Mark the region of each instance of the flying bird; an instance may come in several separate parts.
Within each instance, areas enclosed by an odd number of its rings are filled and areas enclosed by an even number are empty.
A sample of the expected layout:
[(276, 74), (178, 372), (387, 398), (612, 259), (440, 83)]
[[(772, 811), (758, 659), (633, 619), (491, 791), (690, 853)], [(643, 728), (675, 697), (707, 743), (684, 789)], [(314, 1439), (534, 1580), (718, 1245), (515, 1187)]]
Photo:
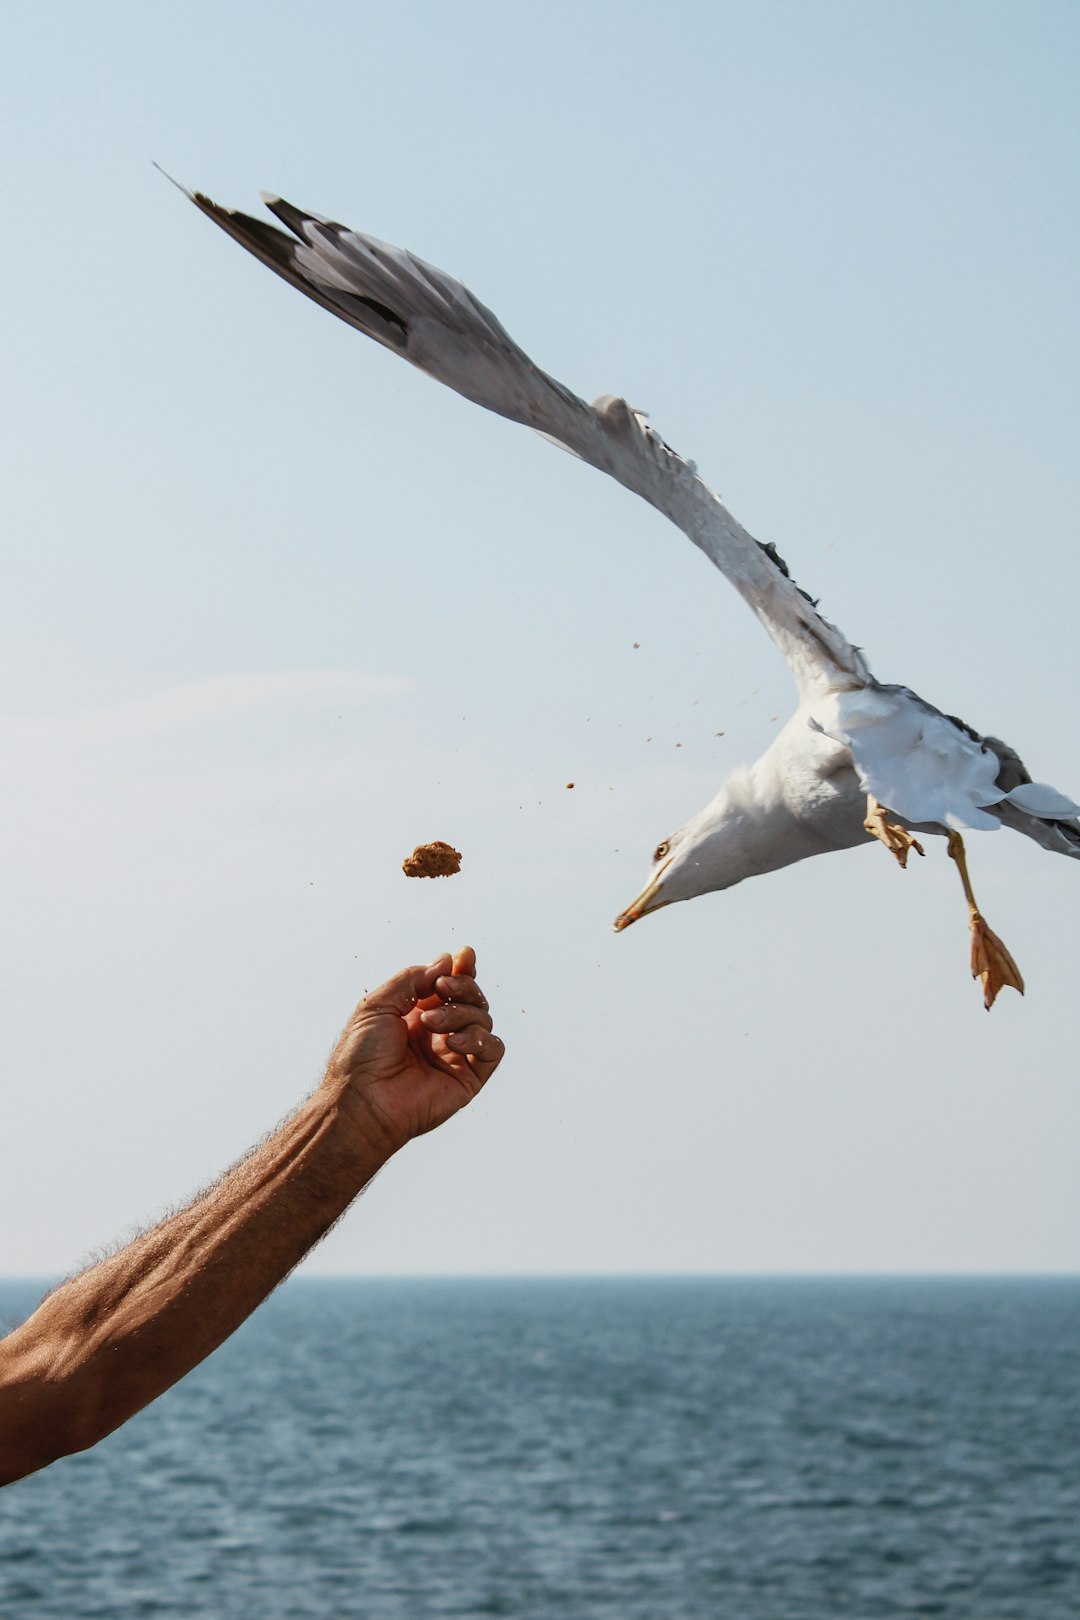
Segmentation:
[(736, 588), (778, 648), (795, 679), (797, 709), (756, 764), (733, 771), (708, 805), (656, 845), (647, 882), (613, 924), (618, 931), (658, 909), (815, 856), (878, 839), (904, 868), (912, 850), (922, 856), (921, 835), (943, 835), (959, 873), (968, 907), (972, 974), (980, 980), (987, 1009), (1004, 985), (1023, 992), (1023, 979), (1006, 947), (986, 923), (972, 890), (961, 831), (1012, 828), (1054, 853), (1080, 858), (1080, 806), (1053, 788), (1033, 781), (1014, 748), (933, 707), (908, 687), (876, 681), (861, 651), (819, 613), (815, 602), (795, 584), (775, 547), (755, 541), (686, 461), (659, 436), (644, 413), (610, 395), (589, 404), (538, 368), (464, 285), (410, 253), (263, 193), (265, 205), (286, 230), (181, 188), (203, 212), (269, 268), (330, 312), (476, 404), (530, 427), (641, 496), (680, 528)]

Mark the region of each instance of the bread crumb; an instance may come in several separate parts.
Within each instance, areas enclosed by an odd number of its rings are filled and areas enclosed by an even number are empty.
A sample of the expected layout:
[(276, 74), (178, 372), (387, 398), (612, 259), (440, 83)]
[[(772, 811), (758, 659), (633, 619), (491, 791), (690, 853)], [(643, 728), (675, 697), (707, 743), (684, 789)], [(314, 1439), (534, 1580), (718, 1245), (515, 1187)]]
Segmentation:
[(462, 858), (460, 852), (444, 841), (437, 840), (419, 846), (402, 862), (402, 869), (406, 876), (418, 878), (453, 875), (459, 872)]

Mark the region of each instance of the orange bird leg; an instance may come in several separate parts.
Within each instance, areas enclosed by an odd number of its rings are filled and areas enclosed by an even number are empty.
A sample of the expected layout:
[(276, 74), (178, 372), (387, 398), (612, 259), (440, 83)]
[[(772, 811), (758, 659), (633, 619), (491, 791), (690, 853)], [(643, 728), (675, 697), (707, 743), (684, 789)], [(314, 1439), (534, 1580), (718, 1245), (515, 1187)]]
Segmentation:
[(971, 975), (982, 980), (985, 1007), (988, 1011), (992, 1006), (1000, 989), (1007, 985), (1024, 994), (1024, 982), (1016, 963), (1000, 938), (989, 928), (976, 903), (968, 873), (964, 843), (958, 831), (950, 831), (948, 835), (948, 853), (958, 867), (969, 910), (969, 924), (971, 931)]

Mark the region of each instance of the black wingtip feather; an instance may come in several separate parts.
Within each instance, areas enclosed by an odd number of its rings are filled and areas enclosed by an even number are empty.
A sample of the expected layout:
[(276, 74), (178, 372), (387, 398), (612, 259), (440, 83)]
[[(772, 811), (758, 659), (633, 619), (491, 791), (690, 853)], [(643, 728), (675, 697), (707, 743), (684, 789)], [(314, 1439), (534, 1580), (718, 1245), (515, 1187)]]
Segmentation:
[[(400, 352), (406, 351), (408, 344), (408, 328), (404, 319), (394, 310), (375, 299), (322, 285), (297, 262), (298, 247), (294, 238), (265, 221), (238, 211), (223, 208), (203, 193), (193, 192), (188, 195), (201, 211), (248, 251), (312, 300), (373, 338)], [(283, 207), (298, 222), (316, 219), (284, 203)], [(298, 232), (302, 245), (308, 239)], [(378, 326), (372, 324), (371, 315), (377, 318)]]
[(199, 209), (245, 246), (276, 265), (291, 266), (293, 248), (292, 239), (267, 222), (241, 212), (223, 208), (200, 192), (191, 193), (191, 199)]
[(266, 193), (261, 193), (262, 199), (267, 209), (277, 217), (301, 241), (305, 240), (304, 225), (315, 218), (291, 204), (283, 198)]

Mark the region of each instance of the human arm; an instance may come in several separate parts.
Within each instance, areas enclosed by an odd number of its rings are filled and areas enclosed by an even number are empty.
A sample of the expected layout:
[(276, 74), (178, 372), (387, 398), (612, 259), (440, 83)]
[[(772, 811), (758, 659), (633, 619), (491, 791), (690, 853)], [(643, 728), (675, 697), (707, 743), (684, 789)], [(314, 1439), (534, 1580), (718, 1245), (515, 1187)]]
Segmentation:
[(475, 978), (475, 956), (470, 950), (402, 971), (360, 1001), (333, 1052), (321, 1085), (277, 1131), (189, 1206), (54, 1292), (24, 1324), (0, 1342), (0, 1484), (9, 1483), (71, 1452), (89, 1448), (176, 1382), (222, 1343), (325, 1234), (391, 1155), (409, 1140), (439, 1125), (471, 1100), (496, 1067), (504, 1051)]

